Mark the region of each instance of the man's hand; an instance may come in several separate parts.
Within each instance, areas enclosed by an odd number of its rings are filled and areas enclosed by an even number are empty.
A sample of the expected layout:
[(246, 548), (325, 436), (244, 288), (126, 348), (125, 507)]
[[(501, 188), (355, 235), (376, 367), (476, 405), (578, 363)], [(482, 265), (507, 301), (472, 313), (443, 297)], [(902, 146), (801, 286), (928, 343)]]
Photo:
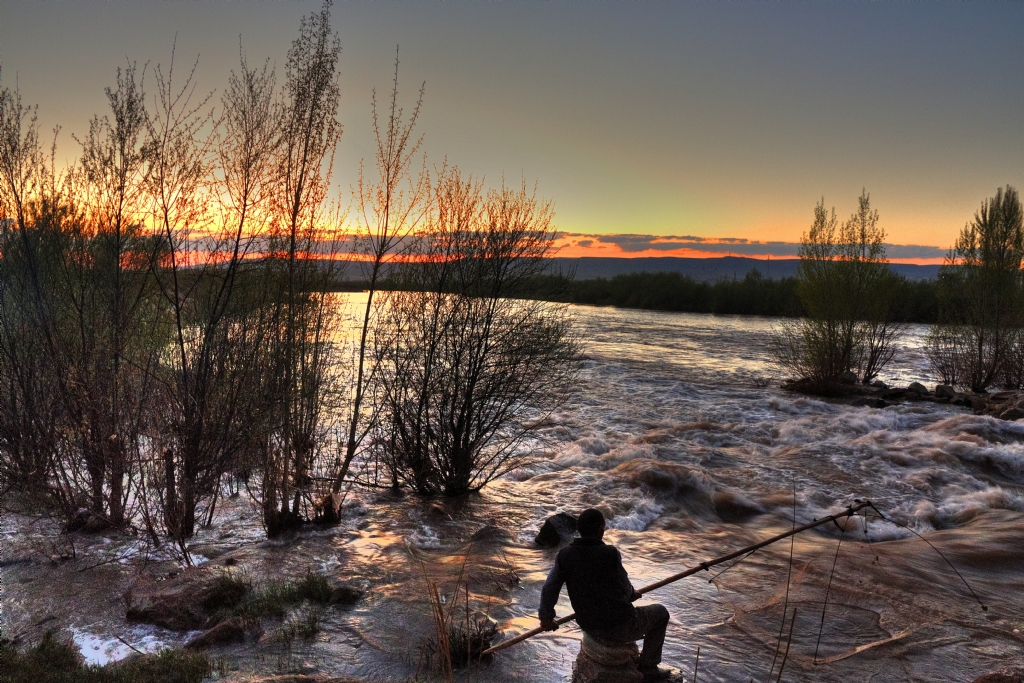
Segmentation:
[(641, 598), (642, 596), (635, 588), (630, 599), (631, 601), (635, 601)]
[(555, 619), (541, 619), (541, 627), (543, 631), (552, 631), (557, 630), (558, 626)]

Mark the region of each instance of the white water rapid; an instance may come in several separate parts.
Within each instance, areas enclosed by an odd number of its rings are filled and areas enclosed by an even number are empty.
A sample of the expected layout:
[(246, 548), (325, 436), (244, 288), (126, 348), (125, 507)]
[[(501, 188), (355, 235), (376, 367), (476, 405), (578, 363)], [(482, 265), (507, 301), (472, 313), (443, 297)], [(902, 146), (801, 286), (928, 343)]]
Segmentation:
[[(895, 520), (916, 530), (946, 556), (990, 609), (985, 612), (938, 552), (900, 526), (872, 518), (822, 528), (773, 545), (709, 582), (727, 564), (644, 596), (667, 606), (672, 616), (664, 658), (691, 679), (697, 646), (701, 649), (698, 681), (767, 681), (780, 634), (783, 605), (799, 609), (783, 681), (968, 681), (985, 672), (1022, 661), (1024, 650), (1024, 424), (971, 415), (970, 410), (927, 402), (903, 403), (881, 409), (853, 407), (791, 394), (763, 381), (773, 375), (765, 350), (773, 320), (575, 307), (587, 358), (576, 397), (544, 424), (542, 452), (536, 462), (463, 501), (432, 501), (364, 491), (349, 496), (342, 526), (273, 542), (264, 541), (257, 513), (242, 499), (224, 507), (195, 541), (196, 552), (214, 563), (228, 553), (253, 577), (323, 570), (337, 578), (356, 577), (370, 587), (368, 596), (353, 608), (329, 611), (316, 641), (285, 652), (255, 643), (226, 648), (218, 654), (240, 669), (312, 671), (377, 680), (405, 681), (415, 673), (430, 626), (425, 575), (450, 601), (458, 575), (470, 581), (471, 607), (495, 619), (504, 635), (534, 627), (539, 591), (555, 552), (535, 549), (531, 541), (547, 515), (597, 506), (610, 518), (607, 541), (617, 546), (637, 587), (790, 528), (802, 524), (866, 497)], [(48, 523), (9, 513), (2, 519), (3, 625), (5, 634), (46, 624), (68, 630), (82, 643), (138, 638), (178, 643), (181, 637), (149, 631), (140, 635), (125, 623), (120, 594), (140, 565), (131, 557), (78, 571), (131, 546), (124, 540), (79, 539), (76, 559), (50, 565), (48, 547), (64, 543)], [(460, 681), (568, 682), (580, 633), (568, 626), (500, 652), (491, 664), (459, 673)], [(890, 384), (933, 383), (921, 351), (926, 327), (912, 327), (895, 362), (881, 377)], [(559, 616), (571, 611), (563, 590)], [(822, 617), (824, 595), (831, 576), (828, 604)], [(472, 540), (484, 524), (496, 527)]]

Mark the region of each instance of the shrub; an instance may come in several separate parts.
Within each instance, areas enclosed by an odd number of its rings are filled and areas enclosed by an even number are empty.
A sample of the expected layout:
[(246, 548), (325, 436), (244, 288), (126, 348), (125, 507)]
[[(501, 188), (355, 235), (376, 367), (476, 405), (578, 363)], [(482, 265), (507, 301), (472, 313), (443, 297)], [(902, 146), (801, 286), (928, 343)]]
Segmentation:
[(4, 683), (198, 683), (212, 672), (211, 663), (203, 653), (180, 650), (165, 650), (157, 654), (130, 657), (126, 660), (101, 667), (81, 664), (80, 656), (73, 644), (57, 640), (52, 633), (47, 633), (39, 644), (24, 652), (19, 652), (10, 644), (0, 645), (0, 679)]

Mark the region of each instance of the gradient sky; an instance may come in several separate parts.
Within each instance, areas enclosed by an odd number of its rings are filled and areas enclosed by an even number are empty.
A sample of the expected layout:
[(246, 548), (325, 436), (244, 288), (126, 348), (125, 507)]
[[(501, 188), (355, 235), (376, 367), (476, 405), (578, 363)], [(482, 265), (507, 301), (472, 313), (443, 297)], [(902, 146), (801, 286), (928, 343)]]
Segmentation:
[[(388, 89), (395, 47), (401, 45), (401, 87), (410, 104), (420, 82), (427, 81), (421, 128), (432, 161), (448, 160), (492, 183), (524, 177), (555, 203), (557, 223), (572, 254), (633, 255), (791, 254), (821, 196), (844, 218), (853, 211), (862, 188), (868, 189), (892, 243), (905, 246), (899, 260), (938, 259), (985, 198), (1007, 182), (1024, 190), (1024, 3), (898, 2), (520, 2), (337, 2), (331, 14), (342, 43), (343, 134), (336, 165), (339, 191), (347, 193), (361, 158), (371, 155), (369, 91)], [(283, 73), (284, 57), (302, 16), (319, 9), (319, 2), (206, 1), (0, 2), (0, 59), (4, 84), (18, 84), (25, 100), (37, 104), (44, 129), (60, 123), (59, 154), (71, 159), (92, 115), (105, 112), (104, 90), (127, 60), (168, 64), (176, 34), (179, 69), (199, 57), (198, 78), (204, 90), (220, 89), (237, 63), (239, 35), (252, 64), (269, 57)]]

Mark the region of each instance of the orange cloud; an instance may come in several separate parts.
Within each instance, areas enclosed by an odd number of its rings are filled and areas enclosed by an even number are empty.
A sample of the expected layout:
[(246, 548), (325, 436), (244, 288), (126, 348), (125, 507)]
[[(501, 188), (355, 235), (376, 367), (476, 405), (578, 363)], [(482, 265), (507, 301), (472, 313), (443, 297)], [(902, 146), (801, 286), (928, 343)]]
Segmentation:
[[(730, 256), (761, 259), (798, 259), (799, 243), (791, 242), (755, 241), (739, 238), (707, 238), (695, 236), (659, 236), (635, 234), (601, 234), (561, 233), (555, 241), (557, 256), (567, 258), (599, 257), (624, 258), (676, 257), (683, 258), (713, 258)], [(886, 245), (890, 262), (920, 265), (941, 265), (945, 259), (945, 251), (936, 247), (917, 245)]]

